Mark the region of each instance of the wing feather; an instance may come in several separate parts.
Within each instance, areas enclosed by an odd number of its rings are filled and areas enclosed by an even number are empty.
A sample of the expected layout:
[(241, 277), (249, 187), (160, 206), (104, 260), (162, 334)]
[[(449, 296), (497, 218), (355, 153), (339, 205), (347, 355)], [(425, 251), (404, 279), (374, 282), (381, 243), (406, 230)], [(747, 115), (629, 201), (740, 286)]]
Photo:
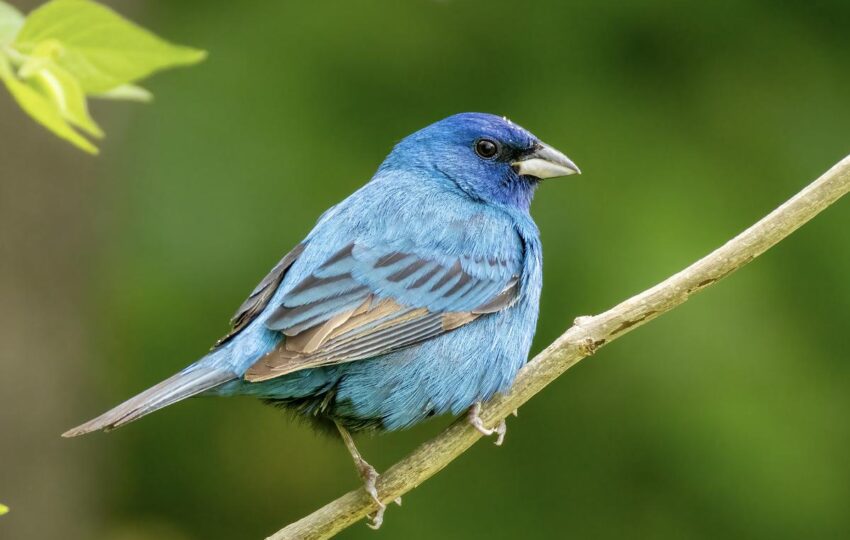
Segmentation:
[(231, 330), (215, 344), (214, 349), (227, 342), (240, 332), (265, 309), (271, 298), (280, 285), (288, 269), (303, 252), (306, 245), (302, 243), (298, 245), (285, 255), (281, 260), (261, 281), (237, 310), (231, 320)]
[(518, 262), (498, 257), (451, 257), (398, 250), (378, 249), (352, 243), (337, 252), (284, 295), (282, 302), (266, 320), (266, 327), (283, 332), (286, 337), (277, 348), (260, 359), (245, 374), (246, 380), (255, 382), (269, 379), (304, 369), (366, 359), (404, 348), (458, 328), (481, 316), (508, 308), (519, 295)]

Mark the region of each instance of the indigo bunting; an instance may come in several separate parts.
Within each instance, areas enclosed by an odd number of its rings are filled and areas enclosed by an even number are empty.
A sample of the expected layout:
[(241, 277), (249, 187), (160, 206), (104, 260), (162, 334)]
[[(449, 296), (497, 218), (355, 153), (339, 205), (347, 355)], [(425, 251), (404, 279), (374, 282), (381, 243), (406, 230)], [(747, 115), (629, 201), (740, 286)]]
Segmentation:
[(468, 412), (469, 422), (483, 434), (504, 436), (504, 421), (493, 429), (484, 426), (478, 415), (481, 402), (509, 388), (528, 355), (537, 320), (542, 278), (542, 253), (539, 232), (528, 210), (540, 180), (580, 173), (574, 162), (523, 128), (502, 117), (479, 113), (453, 115), (410, 135), (397, 144), (368, 183), (322, 215), (308, 236), (285, 256), (257, 286), (232, 318), (232, 329), (206, 356), (169, 378), (94, 419), (63, 434), (68, 437), (115, 428), (188, 397), (199, 395), (250, 395), (293, 410), (321, 424), (337, 428), (353, 458), (367, 491), (379, 506), (371, 525), (379, 527), (385, 508), (376, 491), (377, 472), (359, 455), (349, 431), (401, 429), (438, 414)]

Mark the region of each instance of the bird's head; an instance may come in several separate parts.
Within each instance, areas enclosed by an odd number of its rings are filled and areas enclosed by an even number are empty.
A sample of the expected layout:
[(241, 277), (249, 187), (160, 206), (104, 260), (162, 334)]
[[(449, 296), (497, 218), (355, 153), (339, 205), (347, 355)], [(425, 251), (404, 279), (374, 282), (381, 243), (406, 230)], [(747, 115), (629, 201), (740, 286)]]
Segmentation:
[(461, 113), (449, 117), (428, 126), (406, 138), (398, 144), (382, 166), (382, 170), (423, 170), (428, 173), (426, 177), (453, 183), (471, 198), (497, 205), (528, 209), (539, 180), (581, 173), (579, 168), (561, 152), (549, 146), (525, 129), (502, 117), (481, 113)]

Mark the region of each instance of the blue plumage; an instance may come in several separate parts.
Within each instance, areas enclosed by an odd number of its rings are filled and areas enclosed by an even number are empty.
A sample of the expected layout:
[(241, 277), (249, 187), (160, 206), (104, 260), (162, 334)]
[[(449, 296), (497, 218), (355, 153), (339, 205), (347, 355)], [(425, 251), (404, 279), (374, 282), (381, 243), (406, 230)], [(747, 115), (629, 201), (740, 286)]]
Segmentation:
[[(403, 428), (428, 416), (449, 411), (457, 413), (501, 390), (506, 390), (526, 358), (535, 327), (541, 280), (540, 246), (536, 227), (524, 212), (499, 210), (480, 203), (473, 203), (455, 187), (441, 182), (424, 182), (416, 175), (398, 175), (383, 170), (373, 181), (327, 214), (305, 240), (306, 247), (300, 259), (292, 266), (269, 305), (296, 305), (321, 295), (330, 297), (327, 308), (334, 312), (360, 302), (362, 297), (347, 293), (360, 283), (407, 306), (423, 306), (435, 311), (460, 312), (472, 310), (505, 289), (516, 275), (521, 279), (517, 301), (508, 309), (482, 317), (453, 331), (380, 357), (317, 369), (322, 372), (255, 383), (235, 381), (217, 391), (226, 394), (247, 393), (269, 399), (301, 399), (312, 395), (311, 413), (324, 400), (324, 392), (334, 389), (337, 394), (329, 413), (351, 428), (369, 425), (392, 429)], [(438, 274), (422, 286), (412, 290), (405, 287), (421, 278), (419, 272), (395, 283), (386, 277), (403, 269), (404, 260), (369, 274), (370, 262), (392, 252), (410, 253), (429, 261), (443, 262), (443, 268), (460, 259), (463, 269), (483, 284), (471, 295), (463, 287), (451, 295), (439, 294), (450, 290), (457, 281), (452, 280), (433, 291)], [(220, 352), (214, 352), (208, 361), (242, 374), (264, 354), (280, 333), (266, 329), (265, 312)], [(360, 279), (333, 282), (293, 296), (288, 292), (316, 272), (317, 267), (351, 242), (356, 242), (355, 256), (341, 262)], [(285, 323), (293, 325), (318, 312), (320, 305)], [(417, 225), (405, 235), (400, 231), (410, 223)], [(345, 224), (346, 233), (340, 234), (340, 224)], [(423, 207), (422, 200), (435, 203)]]
[(412, 134), (397, 145), (367, 184), (323, 215), (308, 236), (258, 286), (233, 319), (235, 329), (206, 356), (168, 380), (65, 435), (74, 435), (118, 426), (191, 395), (251, 395), (285, 405), (316, 418), (334, 421), (350, 429), (377, 428), (392, 430), (407, 427), (430, 416), (445, 413), (459, 414), (475, 403), (507, 390), (527, 357), (536, 324), (542, 279), (542, 252), (538, 232), (528, 210), (539, 179), (579, 172), (572, 162), (522, 128), (502, 118), (486, 114), (469, 113), (452, 116)]

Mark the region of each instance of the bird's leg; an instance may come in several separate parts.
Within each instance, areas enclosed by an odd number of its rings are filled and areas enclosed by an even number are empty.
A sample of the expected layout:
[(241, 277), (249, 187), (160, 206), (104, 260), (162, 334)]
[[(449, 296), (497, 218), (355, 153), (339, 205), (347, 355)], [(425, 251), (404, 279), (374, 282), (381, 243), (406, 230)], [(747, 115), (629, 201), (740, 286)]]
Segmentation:
[(497, 434), (497, 438), (494, 444), (499, 446), (503, 443), (506, 433), (506, 422), (503, 418), (495, 428), (487, 428), (480, 417), (481, 408), (482, 406), (480, 401), (478, 401), (468, 410), (468, 420), (473, 427), (481, 433), (486, 436)]
[[(380, 528), (386, 508), (386, 505), (379, 499), (376, 487), (376, 482), (379, 476), (375, 468), (366, 462), (356, 447), (352, 437), (346, 428), (339, 423), (335, 423), (338, 430), (348, 450), (351, 455), (359, 475), (364, 483), (364, 488), (373, 500), (379, 506), (374, 514), (370, 516), (372, 523), (367, 525), (374, 529)], [(394, 500), (399, 505), (401, 505), (401, 497)]]

